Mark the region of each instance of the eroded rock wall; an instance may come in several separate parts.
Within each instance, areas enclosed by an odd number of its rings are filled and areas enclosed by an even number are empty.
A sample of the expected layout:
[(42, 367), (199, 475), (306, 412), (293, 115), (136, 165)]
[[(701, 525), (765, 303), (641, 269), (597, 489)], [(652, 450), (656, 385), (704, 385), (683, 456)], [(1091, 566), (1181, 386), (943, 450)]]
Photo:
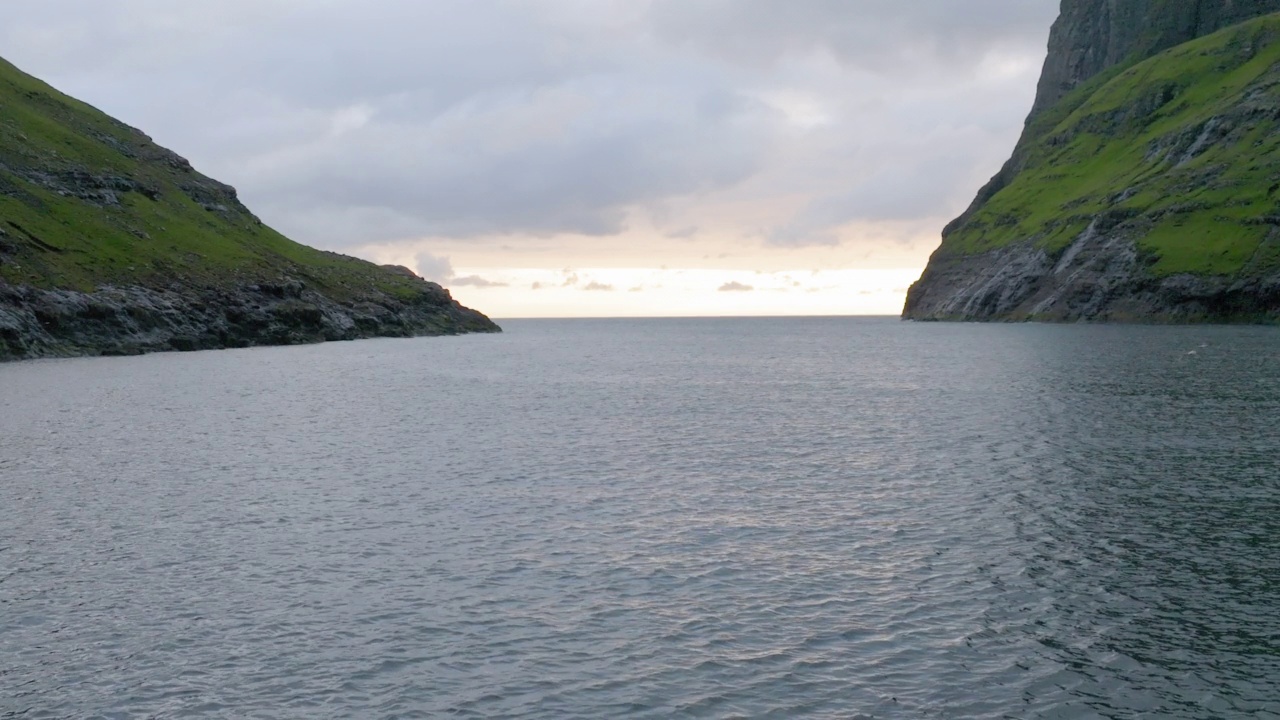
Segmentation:
[(1184, 323), (1203, 322), (1237, 323), (1270, 322), (1280, 315), (1280, 274), (1228, 277), (1185, 274), (1158, 277), (1148, 273), (1134, 238), (1142, 231), (1136, 224), (1112, 225), (1099, 218), (1056, 258), (1029, 241), (975, 255), (936, 255), (920, 280), (909, 291), (904, 314), (909, 319), (932, 321), (1079, 321)]
[(1032, 116), (1054, 105), (1074, 88), (1098, 74), (1117, 65), (1134, 63), (1186, 42), (1253, 18), (1280, 11), (1280, 0), (1063, 0), (1059, 17), (1051, 31), (1048, 54), (1039, 85)]
[(126, 355), (175, 350), (181, 351), (309, 343), (379, 337), (404, 337), (499, 331), (499, 327), (482, 314), (459, 305), (441, 286), (423, 281), (419, 293), (408, 300), (373, 294), (362, 302), (342, 303), (310, 290), (300, 281), (284, 280), (274, 284), (254, 284), (232, 289), (201, 289), (177, 287), (165, 290), (136, 286), (101, 288), (92, 293), (13, 286), (0, 282), (0, 361), (37, 358), (94, 355)]

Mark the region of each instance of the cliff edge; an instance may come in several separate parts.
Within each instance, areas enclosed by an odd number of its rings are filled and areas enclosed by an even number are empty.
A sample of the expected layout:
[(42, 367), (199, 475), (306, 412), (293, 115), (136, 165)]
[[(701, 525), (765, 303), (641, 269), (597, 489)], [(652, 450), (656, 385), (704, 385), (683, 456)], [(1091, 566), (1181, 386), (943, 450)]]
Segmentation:
[(1280, 320), (1280, 203), (1280, 29), (1279, 0), (1066, 0), (1053, 30), (1035, 105), (1012, 157), (962, 216), (943, 229), (943, 243), (908, 294), (904, 318), (927, 320), (1073, 320), (1274, 322)]
[(446, 290), (402, 268), (387, 267), (299, 245), (264, 225), (239, 201), (235, 189), (197, 173), (185, 159), (159, 146), (141, 132), (59, 92), (0, 59), (0, 360), (290, 344), (387, 336), (430, 335), (500, 331), (487, 317), (456, 302)]

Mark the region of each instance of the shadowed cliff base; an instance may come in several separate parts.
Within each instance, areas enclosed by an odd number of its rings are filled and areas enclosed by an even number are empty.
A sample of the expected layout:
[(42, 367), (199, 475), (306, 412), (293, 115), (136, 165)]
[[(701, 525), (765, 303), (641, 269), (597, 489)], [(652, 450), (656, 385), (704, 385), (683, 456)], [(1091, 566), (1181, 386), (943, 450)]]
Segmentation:
[(1067, 0), (1054, 30), (1039, 99), (1013, 157), (961, 217), (944, 229), (942, 245), (909, 293), (903, 317), (927, 320), (1077, 320), (1175, 322), (1280, 322), (1280, 196), (1280, 14), (1255, 18), (1204, 37), (1195, 37), (1242, 18), (1280, 10), (1280, 2), (1217, 3), (1109, 2), (1093, 17), (1084, 11), (1099, 2)]
[(938, 321), (995, 321), (1203, 323), (1280, 323), (1280, 272), (1264, 276), (1207, 276), (1185, 273), (1161, 277), (1151, 272), (1136, 243), (1120, 234), (1109, 234), (1092, 227), (1065, 251), (1054, 254), (1027, 242), (974, 255), (934, 256), (920, 281), (910, 288), (904, 313), (907, 319)]
[(422, 280), (417, 295), (403, 299), (369, 294), (361, 301), (343, 302), (306, 288), (303, 283), (291, 280), (280, 284), (255, 284), (227, 287), (153, 289), (144, 286), (104, 287), (90, 293), (67, 290), (48, 290), (0, 283), (0, 360), (89, 355), (127, 355), (174, 350), (186, 351), (311, 343), (381, 337), (405, 337), (499, 331), (498, 326), (480, 313), (461, 306), (437, 285)]
[(123, 354), (368, 338), (500, 331), (488, 318), (457, 303), (446, 290), (402, 268), (387, 267), (297, 244), (266, 226), (239, 201), (235, 189), (197, 173), (185, 159), (159, 146), (141, 132), (59, 92), (0, 59), (0, 360), (56, 356)]

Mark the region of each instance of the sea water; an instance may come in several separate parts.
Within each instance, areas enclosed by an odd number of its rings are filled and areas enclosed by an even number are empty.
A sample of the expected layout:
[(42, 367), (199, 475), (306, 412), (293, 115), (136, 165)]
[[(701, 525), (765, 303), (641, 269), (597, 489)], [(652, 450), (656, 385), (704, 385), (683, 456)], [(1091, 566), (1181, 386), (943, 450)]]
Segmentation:
[(908, 324), (886, 319), (505, 321), (506, 334), (0, 365), (0, 718), (1137, 718), (1280, 717), (1280, 330), (1268, 328)]

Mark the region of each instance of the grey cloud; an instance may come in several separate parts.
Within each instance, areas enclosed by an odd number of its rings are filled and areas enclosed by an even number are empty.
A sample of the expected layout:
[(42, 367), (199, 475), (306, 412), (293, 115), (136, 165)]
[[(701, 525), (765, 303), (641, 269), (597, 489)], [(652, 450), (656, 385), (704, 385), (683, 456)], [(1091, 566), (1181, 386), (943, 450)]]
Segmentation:
[[(566, 233), (607, 239), (625, 230), (637, 209), (661, 220), (656, 231), (672, 239), (735, 235), (745, 242), (796, 245), (837, 242), (831, 229), (851, 219), (916, 218), (956, 208), (998, 165), (1030, 104), (1031, 82), (966, 81), (996, 51), (1038, 59), (1053, 15), (1055, 0), (650, 0), (452, 2), (445, 0), (372, 0), (362, 5), (291, 0), (48, 0), (9, 8), (0, 35), (8, 59), (156, 136), (213, 176), (233, 183), (262, 218), (299, 240), (335, 248), (408, 239), (510, 235), (512, 244)], [(750, 186), (747, 201), (803, 196), (807, 207), (757, 233), (702, 208), (701, 199)], [(448, 258), (418, 258), (423, 276), (452, 277)], [(795, 62), (813, 56), (832, 58), (836, 64)]]
[(720, 57), (749, 64), (770, 64), (790, 55), (823, 52), (843, 63), (878, 72), (897, 73), (922, 70), (946, 73), (969, 70), (983, 59), (986, 50), (1001, 44), (1035, 48), (1045, 37), (1057, 10), (1057, 0), (915, 0), (906, 3), (899, 0), (657, 0), (652, 6), (650, 21), (660, 36), (677, 43), (695, 47)]
[(834, 229), (849, 222), (906, 221), (927, 218), (950, 218), (962, 211), (977, 189), (998, 166), (995, 160), (1002, 147), (976, 132), (937, 133), (931, 138), (913, 141), (911, 149), (896, 157), (863, 151), (865, 165), (858, 178), (851, 172), (846, 185), (828, 193), (816, 193), (801, 210), (768, 232), (767, 244), (792, 247), (834, 245), (842, 241)]
[[(569, 79), (554, 87), (516, 91), (513, 96), (475, 98), (427, 122), (403, 124), (372, 118), (366, 126), (315, 144), (302, 152), (278, 154), (250, 164), (259, 191), (297, 206), (313, 203), (324, 208), (389, 208), (396, 216), (372, 227), (382, 235), (402, 232), (400, 225), (415, 227), (419, 235), (460, 237), (490, 233), (613, 235), (624, 230), (628, 207), (735, 184), (760, 169), (762, 147), (757, 128), (769, 122), (772, 114), (755, 100), (731, 98), (732, 109), (711, 117), (696, 109), (702, 95), (721, 92), (675, 83), (665, 86), (639, 78), (601, 79)], [(618, 103), (612, 83), (632, 83), (626, 103)], [(359, 231), (344, 228), (343, 236)]]
[(587, 291), (610, 292), (615, 290), (614, 286), (593, 281), (581, 289)]
[(726, 283), (719, 288), (719, 292), (749, 292), (754, 291), (755, 287), (734, 281)]
[(443, 283), (453, 278), (455, 273), (449, 258), (436, 256), (424, 251), (416, 256), (417, 272), (423, 278), (439, 283)]
[[(451, 260), (447, 257), (436, 256), (428, 252), (421, 252), (416, 257), (417, 270), (419, 275), (426, 279), (452, 287), (474, 287), (479, 288), (508, 287), (509, 283), (491, 281), (476, 275), (461, 277), (456, 276)], [(535, 290), (539, 284), (535, 283)]]
[[(613, 1), (590, 7), (562, 1), (535, 5), (509, 0), (481, 3), (375, 1), (368, 8), (337, 4), (306, 9), (278, 0), (257, 11), (248, 0), (185, 3), (180, 7), (148, 0), (108, 8), (86, 0), (63, 0), (54, 12), (39, 9), (0, 38), (22, 47), (21, 28), (91, 40), (84, 49), (58, 42), (52, 64), (90, 87), (111, 69), (113, 91), (123, 91), (177, 137), (180, 151), (219, 159), (200, 167), (233, 181), (291, 230), (336, 246), (428, 236), (462, 237), (492, 233), (613, 235), (624, 230), (627, 208), (734, 184), (760, 170), (772, 113), (707, 69), (679, 70), (637, 35), (601, 36), (600, 23), (630, 12)], [(183, 98), (169, 109), (157, 108), (141, 88), (162, 88)], [(174, 29), (175, 39), (146, 32), (149, 24)], [(228, 43), (217, 54), (202, 33)], [(192, 123), (191, 107), (209, 108), (206, 117)], [(76, 18), (93, 18), (96, 32)], [(133, 17), (145, 9), (148, 23)]]

